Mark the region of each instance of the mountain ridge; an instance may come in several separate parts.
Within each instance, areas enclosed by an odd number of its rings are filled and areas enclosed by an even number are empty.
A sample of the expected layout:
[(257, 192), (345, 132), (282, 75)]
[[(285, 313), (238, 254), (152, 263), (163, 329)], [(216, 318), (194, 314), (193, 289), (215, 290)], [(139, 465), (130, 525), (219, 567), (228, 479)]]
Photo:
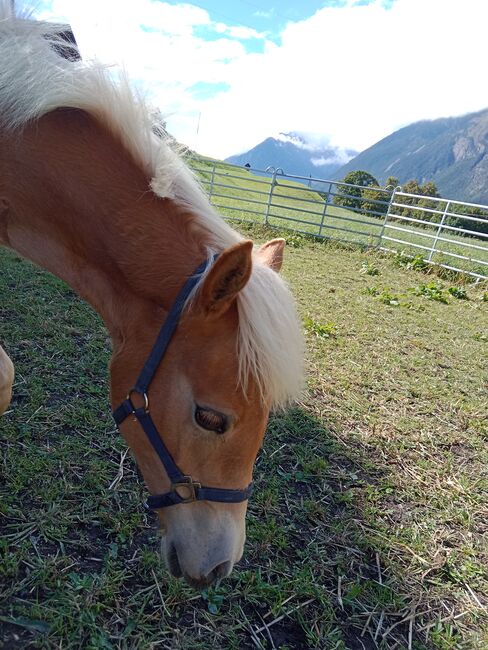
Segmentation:
[(382, 185), (390, 175), (396, 177), (401, 185), (414, 177), (422, 184), (431, 181), (435, 182), (442, 196), (456, 200), (483, 204), (488, 204), (488, 108), (484, 110), (460, 116), (419, 121), (406, 126), (384, 138), (356, 156), (334, 172), (333, 180), (341, 180), (348, 172), (361, 169), (370, 172)]
[(331, 175), (358, 152), (334, 147), (327, 143), (315, 143), (302, 134), (293, 132), (289, 133), (280, 133), (278, 137), (268, 137), (257, 145), (246, 152), (228, 157), (225, 162), (242, 166), (248, 164), (255, 169), (265, 170), (269, 167), (281, 168), (290, 175), (319, 177)]

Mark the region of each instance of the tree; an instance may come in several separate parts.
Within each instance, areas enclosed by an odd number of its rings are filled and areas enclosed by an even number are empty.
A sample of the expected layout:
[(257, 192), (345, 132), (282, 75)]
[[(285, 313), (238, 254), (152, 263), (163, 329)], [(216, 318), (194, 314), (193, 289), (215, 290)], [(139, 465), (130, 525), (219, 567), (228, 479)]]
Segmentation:
[(426, 183), (421, 186), (420, 187), (420, 191), (423, 196), (426, 196), (439, 198), (440, 196), (437, 187), (435, 183), (431, 181)]
[(362, 209), (365, 214), (382, 218), (386, 214), (393, 193), (395, 189), (399, 184), (398, 178), (390, 175), (386, 180), (385, 185), (380, 188), (373, 187), (363, 190), (363, 198)]
[[(420, 186), (420, 192), (423, 197), (430, 197), (428, 198), (423, 198), (418, 201), (418, 206), (431, 210), (439, 211), (444, 208), (445, 204), (444, 202), (438, 202), (433, 199), (441, 197), (434, 182), (427, 182)], [(439, 223), (443, 215), (426, 211), (415, 211), (423, 216), (418, 217), (425, 221), (430, 221), (435, 223)]]
[[(363, 199), (362, 204), (362, 210), (366, 215), (371, 216), (381, 217), (386, 214), (393, 189), (390, 185), (385, 188), (375, 187), (367, 188), (362, 191), (362, 195)], [(389, 191), (385, 191), (386, 188)]]
[(433, 199), (441, 197), (434, 182), (430, 181), (421, 185), (417, 179), (412, 179), (403, 185), (402, 190), (405, 194), (419, 195), (419, 199), (414, 196), (403, 196), (399, 197), (399, 201), (404, 207), (400, 208), (396, 208), (395, 214), (405, 217), (418, 219), (424, 221), (431, 221), (436, 222), (440, 221), (440, 215), (434, 212), (412, 209), (417, 206), (429, 210), (439, 210), (439, 202)]
[(363, 198), (362, 209), (365, 214), (382, 218), (386, 214), (394, 191), (399, 185), (399, 181), (397, 177), (389, 176), (386, 181), (383, 187), (373, 187), (363, 190)]
[[(420, 185), (417, 179), (411, 179), (402, 186), (402, 191), (406, 193), (418, 195), (420, 194)], [(413, 201), (414, 200), (412, 197), (408, 197)]]
[[(395, 213), (401, 216), (409, 218), (415, 218), (414, 211), (406, 206), (417, 206), (418, 199), (413, 196), (400, 196), (398, 202), (406, 207), (397, 208)], [(419, 195), (421, 194), (419, 181), (415, 179), (411, 179), (402, 186), (402, 192), (413, 195)]]
[[(460, 215), (457, 217), (453, 216), (449, 216), (446, 221), (447, 225), (453, 226), (480, 233), (488, 234), (488, 210), (483, 208), (455, 204), (450, 206), (449, 212)], [(483, 219), (483, 221), (471, 221), (462, 217), (469, 216)], [(486, 237), (482, 239), (486, 241)]]
[(337, 193), (334, 199), (334, 204), (340, 206), (358, 210), (362, 209), (363, 188), (366, 188), (374, 186), (378, 187), (379, 183), (372, 175), (365, 171), (357, 170), (348, 173), (341, 182), (347, 184), (338, 186)]

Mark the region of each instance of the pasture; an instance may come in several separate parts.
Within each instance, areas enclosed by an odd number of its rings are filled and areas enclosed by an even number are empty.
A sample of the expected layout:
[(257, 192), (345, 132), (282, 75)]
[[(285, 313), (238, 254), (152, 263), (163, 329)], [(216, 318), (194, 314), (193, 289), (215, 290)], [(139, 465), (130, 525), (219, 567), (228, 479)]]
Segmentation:
[[(363, 246), (377, 246), (381, 242), (381, 246), (391, 250), (404, 250), (410, 254), (427, 256), (432, 245), (438, 226), (434, 223), (425, 226), (399, 219), (389, 218), (387, 228), (383, 231), (384, 217), (364, 213), (359, 209), (347, 209), (330, 203), (325, 207), (323, 196), (307, 185), (279, 175), (268, 207), (271, 178), (259, 175), (235, 166), (205, 159), (189, 159), (208, 191), (213, 177), (212, 202), (222, 214), (231, 219), (248, 219), (261, 223), (267, 222), (274, 227), (289, 229), (345, 242), (356, 242)], [(460, 235), (445, 229), (436, 244), (437, 252), (433, 254), (432, 261), (438, 264), (449, 265), (486, 276), (488, 272), (488, 246), (486, 241)], [(321, 184), (321, 192), (337, 192), (337, 186), (325, 181)], [(416, 217), (422, 219), (430, 217), (427, 213)], [(464, 222), (462, 227), (470, 228), (471, 224)], [(488, 210), (484, 210), (484, 218), (488, 218)], [(394, 208), (394, 213), (399, 215), (398, 208)], [(471, 259), (460, 259), (460, 255)], [(397, 198), (401, 205), (403, 199)], [(435, 207), (431, 202), (428, 207)]]
[[(231, 577), (216, 588), (199, 593), (167, 575), (160, 563), (154, 515), (143, 510), (145, 491), (129, 454), (111, 419), (107, 399), (108, 338), (98, 317), (63, 283), (2, 249), (0, 253), (0, 340), (17, 366), (13, 404), (0, 423), (0, 646), (10, 650), (21, 648), (328, 649), (480, 649), (488, 647), (488, 439), (486, 387), (488, 365), (487, 288), (408, 269), (404, 259), (290, 235), (283, 272), (294, 290), (308, 339), (308, 385), (302, 401), (292, 410), (274, 415), (255, 468), (255, 494), (250, 503), (245, 556)], [(259, 242), (270, 233), (243, 223), (239, 227)]]

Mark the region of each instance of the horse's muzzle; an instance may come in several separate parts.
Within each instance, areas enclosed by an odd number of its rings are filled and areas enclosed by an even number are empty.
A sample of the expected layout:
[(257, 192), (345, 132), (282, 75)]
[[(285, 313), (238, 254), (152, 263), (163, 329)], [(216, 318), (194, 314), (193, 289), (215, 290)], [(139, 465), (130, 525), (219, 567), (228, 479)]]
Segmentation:
[(234, 565), (234, 558), (226, 557), (232, 554), (220, 551), (215, 547), (206, 552), (204, 548), (199, 548), (198, 557), (194, 557), (193, 553), (187, 548), (178, 548), (174, 542), (162, 538), (161, 551), (167, 567), (171, 575), (178, 578), (183, 577), (188, 584), (196, 589), (201, 589), (217, 583), (231, 573)]

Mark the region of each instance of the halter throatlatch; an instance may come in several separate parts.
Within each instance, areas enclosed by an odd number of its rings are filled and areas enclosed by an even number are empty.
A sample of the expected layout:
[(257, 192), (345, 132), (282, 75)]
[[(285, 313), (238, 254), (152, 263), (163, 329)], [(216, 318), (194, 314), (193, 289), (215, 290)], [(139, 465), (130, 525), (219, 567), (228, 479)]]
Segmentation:
[[(202, 500), (230, 503), (236, 503), (245, 501), (250, 497), (252, 490), (252, 484), (243, 490), (206, 487), (195, 481), (179, 469), (162, 439), (150, 415), (148, 391), (151, 382), (179, 322), (186, 300), (206, 269), (208, 264), (212, 264), (216, 257), (201, 264), (183, 286), (175, 300), (164, 322), (154, 345), (134, 387), (130, 390), (125, 400), (113, 412), (113, 417), (117, 425), (121, 424), (128, 416), (132, 415), (137, 419), (159, 457), (171, 482), (171, 491), (160, 495), (149, 496), (147, 504), (150, 509), (157, 509), (179, 504)], [(139, 395), (142, 406), (136, 406), (132, 400), (135, 395)]]

